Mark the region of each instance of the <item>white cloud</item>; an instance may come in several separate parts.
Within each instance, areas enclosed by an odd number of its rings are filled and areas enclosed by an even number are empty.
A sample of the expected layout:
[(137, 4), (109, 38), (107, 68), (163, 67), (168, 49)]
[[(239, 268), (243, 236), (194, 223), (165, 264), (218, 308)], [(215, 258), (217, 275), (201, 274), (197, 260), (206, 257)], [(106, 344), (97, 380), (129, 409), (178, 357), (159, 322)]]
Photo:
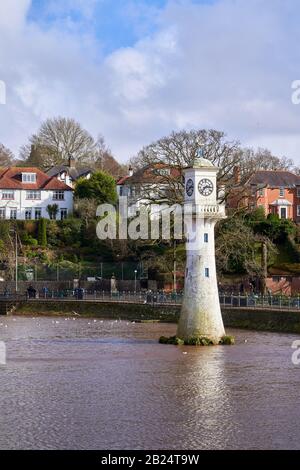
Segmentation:
[[(239, 138), (243, 143), (258, 146), (268, 146), (273, 151), (298, 159), (300, 119), (300, 107), (291, 104), (291, 82), (300, 78), (299, 61), (299, 48), (300, 32), (297, 20), (300, 8), (297, 0), (253, 0), (249, 3), (242, 0), (221, 0), (212, 5), (193, 4), (188, 1), (170, 0), (168, 5), (160, 14), (159, 21), (155, 9), (156, 32), (138, 41), (133, 47), (121, 48), (104, 58), (101, 44), (93, 35), (62, 27), (63, 22), (43, 29), (25, 19), (30, 0), (0, 0), (0, 79), (5, 81), (7, 86), (7, 106), (0, 106), (0, 141), (16, 151), (46, 116), (62, 115), (75, 117), (95, 135), (102, 132), (118, 158), (125, 160), (142, 146), (174, 129), (198, 127), (213, 127), (225, 131), (233, 138)], [(85, 19), (92, 13), (95, 2), (76, 1), (76, 8), (84, 7)], [(8, 21), (1, 21), (5, 12)]]
[(16, 32), (24, 25), (25, 17), (31, 4), (31, 0), (1, 0), (0, 5), (0, 30), (2, 33), (7, 31)]

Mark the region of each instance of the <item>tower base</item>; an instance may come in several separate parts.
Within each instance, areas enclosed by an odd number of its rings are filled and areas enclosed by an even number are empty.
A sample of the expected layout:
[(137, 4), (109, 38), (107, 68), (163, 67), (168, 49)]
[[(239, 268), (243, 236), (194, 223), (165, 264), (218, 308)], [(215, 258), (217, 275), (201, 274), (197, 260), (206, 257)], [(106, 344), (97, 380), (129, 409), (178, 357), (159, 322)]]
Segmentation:
[(196, 339), (206, 338), (214, 344), (219, 344), (222, 339), (225, 335), (225, 331), (219, 304), (217, 304), (213, 310), (194, 305), (194, 301), (189, 302), (188, 299), (185, 299), (182, 308), (177, 331), (177, 336), (187, 342)]

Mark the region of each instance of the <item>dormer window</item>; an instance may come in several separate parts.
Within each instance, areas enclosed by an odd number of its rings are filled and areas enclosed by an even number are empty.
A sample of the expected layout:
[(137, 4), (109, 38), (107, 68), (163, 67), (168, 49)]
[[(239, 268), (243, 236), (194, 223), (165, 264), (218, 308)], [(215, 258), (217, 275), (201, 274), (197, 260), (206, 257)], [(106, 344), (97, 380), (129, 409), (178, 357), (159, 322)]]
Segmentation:
[(36, 183), (36, 173), (22, 173), (22, 182), (25, 183)]

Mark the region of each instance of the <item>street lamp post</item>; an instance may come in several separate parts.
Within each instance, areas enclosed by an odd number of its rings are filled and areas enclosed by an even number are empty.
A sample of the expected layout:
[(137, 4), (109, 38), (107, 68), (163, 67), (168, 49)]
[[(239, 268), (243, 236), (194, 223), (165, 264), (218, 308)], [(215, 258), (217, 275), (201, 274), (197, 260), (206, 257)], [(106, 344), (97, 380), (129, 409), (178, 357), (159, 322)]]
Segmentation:
[(16, 294), (18, 291), (18, 246), (17, 231), (16, 229), (12, 229), (9, 231), (15, 234), (15, 288)]
[(176, 251), (176, 241), (174, 238), (173, 249), (173, 291), (175, 295), (177, 291), (177, 268)]
[(18, 291), (18, 250), (17, 235), (17, 231), (15, 231), (15, 274), (16, 278), (15, 280), (15, 284), (16, 294)]
[(137, 282), (137, 270), (134, 271), (135, 277), (135, 289), (134, 290), (136, 294)]

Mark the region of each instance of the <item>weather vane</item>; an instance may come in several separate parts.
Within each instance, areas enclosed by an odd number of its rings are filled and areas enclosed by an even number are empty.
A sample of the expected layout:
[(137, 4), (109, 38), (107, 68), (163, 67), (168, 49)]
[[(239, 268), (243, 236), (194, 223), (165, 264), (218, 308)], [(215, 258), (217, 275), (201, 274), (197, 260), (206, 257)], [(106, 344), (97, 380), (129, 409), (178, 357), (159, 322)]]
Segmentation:
[(203, 156), (203, 148), (199, 147), (201, 148), (198, 148), (196, 152), (197, 158), (202, 158)]

